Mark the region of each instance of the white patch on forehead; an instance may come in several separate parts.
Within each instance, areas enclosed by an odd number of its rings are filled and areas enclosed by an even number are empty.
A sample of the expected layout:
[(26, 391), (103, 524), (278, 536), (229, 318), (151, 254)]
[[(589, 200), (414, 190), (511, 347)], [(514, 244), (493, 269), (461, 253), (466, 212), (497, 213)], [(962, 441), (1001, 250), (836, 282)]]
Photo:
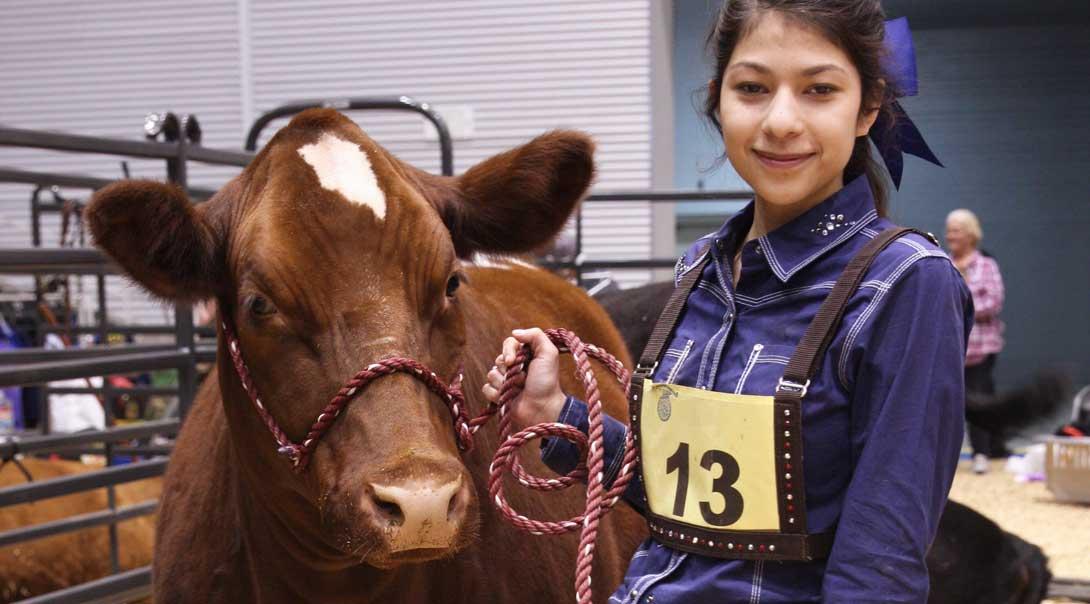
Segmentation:
[(370, 208), (380, 220), (385, 218), (386, 201), (384, 192), (379, 188), (376, 175), (366, 154), (357, 144), (341, 139), (329, 133), (323, 133), (318, 142), (301, 146), (297, 152), (314, 170), (323, 188), (339, 193), (350, 202)]

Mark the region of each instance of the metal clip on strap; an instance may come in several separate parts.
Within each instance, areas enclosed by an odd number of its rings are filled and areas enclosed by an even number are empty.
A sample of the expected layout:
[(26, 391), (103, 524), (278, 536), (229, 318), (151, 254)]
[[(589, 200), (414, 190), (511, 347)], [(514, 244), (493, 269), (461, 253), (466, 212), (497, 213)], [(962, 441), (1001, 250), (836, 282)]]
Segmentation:
[(780, 377), (777, 386), (777, 393), (793, 394), (798, 396), (799, 399), (804, 398), (808, 392), (808, 388), (811, 383), (811, 380), (807, 379), (804, 385), (796, 382), (784, 379), (785, 378)]

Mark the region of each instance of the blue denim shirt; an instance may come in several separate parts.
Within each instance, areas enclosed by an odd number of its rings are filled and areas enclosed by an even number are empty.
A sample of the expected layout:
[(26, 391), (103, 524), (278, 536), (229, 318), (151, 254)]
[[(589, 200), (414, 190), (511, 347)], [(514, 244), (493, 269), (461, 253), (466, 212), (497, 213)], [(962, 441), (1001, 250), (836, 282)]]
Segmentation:
[[(966, 341), (973, 321), (972, 295), (948, 257), (928, 240), (913, 234), (900, 238), (880, 253), (849, 302), (844, 318), (803, 401), (804, 463), (808, 526), (811, 533), (835, 529), (835, 541), (829, 559), (809, 563), (725, 560), (681, 552), (648, 538), (634, 555), (624, 581), (609, 601), (626, 603), (781, 602), (925, 602), (929, 591), (925, 555), (934, 537), (954, 474), (963, 433), (963, 371)], [(735, 290), (730, 259), (752, 224), (753, 203), (711, 234), (694, 243), (677, 264), (675, 280), (699, 264), (698, 251), (714, 255), (693, 290), (653, 379), (730, 393), (770, 395), (812, 317), (851, 257), (873, 237), (893, 224), (877, 215), (866, 177), (859, 177), (832, 196), (791, 222), (742, 247), (742, 274)], [(542, 445), (543, 460), (557, 472), (569, 472), (577, 462), (577, 449), (564, 439), (550, 439)], [(610, 417), (605, 430), (607, 479), (611, 482), (618, 471), (626, 426)], [(587, 406), (570, 396), (558, 420), (587, 430)], [(638, 471), (624, 498), (639, 510), (646, 502)]]

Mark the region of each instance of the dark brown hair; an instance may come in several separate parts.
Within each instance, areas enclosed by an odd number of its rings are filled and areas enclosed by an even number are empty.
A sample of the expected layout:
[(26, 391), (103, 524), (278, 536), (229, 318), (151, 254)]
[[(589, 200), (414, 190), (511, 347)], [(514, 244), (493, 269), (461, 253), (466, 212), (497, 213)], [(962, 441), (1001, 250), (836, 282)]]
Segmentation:
[[(894, 123), (893, 101), (897, 92), (883, 66), (885, 15), (879, 0), (724, 0), (713, 30), (708, 34), (707, 45), (717, 61), (704, 106), (705, 115), (721, 134), (722, 130), (718, 115), (723, 75), (737, 42), (754, 27), (762, 13), (774, 10), (795, 23), (814, 28), (845, 51), (860, 74), (862, 85), (862, 111), (876, 108), (881, 113), (875, 125)], [(868, 138), (861, 137), (856, 140), (853, 151), (845, 170), (846, 181), (865, 173), (871, 187), (879, 214), (885, 216), (888, 200), (887, 174), (871, 155)]]

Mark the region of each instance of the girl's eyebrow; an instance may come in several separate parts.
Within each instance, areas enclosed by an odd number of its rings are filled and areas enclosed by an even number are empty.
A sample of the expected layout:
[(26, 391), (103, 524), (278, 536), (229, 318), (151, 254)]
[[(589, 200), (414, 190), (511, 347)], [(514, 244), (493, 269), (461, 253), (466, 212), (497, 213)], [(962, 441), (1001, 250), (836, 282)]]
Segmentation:
[(845, 73), (847, 72), (841, 67), (834, 64), (824, 64), (818, 65), (806, 69), (802, 71), (802, 75), (809, 77), (809, 76), (813, 76), (826, 71), (839, 71)]
[[(848, 73), (841, 67), (834, 64), (820, 64), (808, 68), (802, 71), (801, 76), (810, 77), (828, 71), (838, 71), (844, 73)], [(759, 63), (748, 61), (743, 61), (730, 65), (727, 69), (728, 71), (736, 69), (748, 68), (763, 74), (771, 74), (771, 69), (764, 65)]]
[(728, 71), (733, 69), (748, 68), (763, 74), (768, 74), (772, 72), (768, 67), (762, 64), (748, 61), (744, 61), (742, 62), (734, 63), (727, 68)]

